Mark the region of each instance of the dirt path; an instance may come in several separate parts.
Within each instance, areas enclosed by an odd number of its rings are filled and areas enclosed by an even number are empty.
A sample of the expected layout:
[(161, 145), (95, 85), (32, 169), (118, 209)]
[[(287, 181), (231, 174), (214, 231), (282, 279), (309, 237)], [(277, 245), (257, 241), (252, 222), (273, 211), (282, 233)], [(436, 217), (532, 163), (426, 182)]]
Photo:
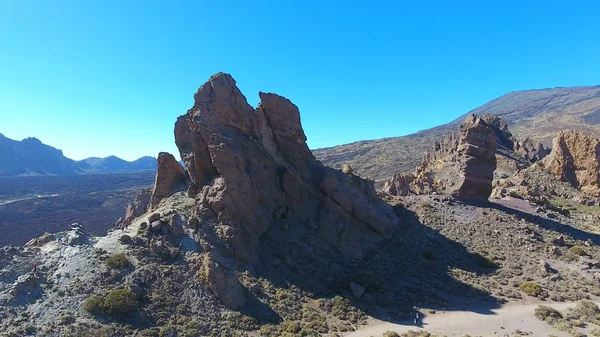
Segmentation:
[[(511, 304), (492, 310), (493, 314), (481, 314), (471, 311), (453, 311), (442, 313), (430, 314), (424, 318), (421, 327), (411, 326), (412, 322), (405, 322), (401, 324), (379, 321), (375, 321), (371, 324), (357, 331), (346, 334), (345, 337), (367, 337), (371, 336), (378, 337), (387, 331), (393, 331), (401, 333), (411, 330), (415, 331), (424, 330), (433, 334), (452, 336), (460, 336), (467, 334), (474, 336), (498, 336), (509, 335), (517, 330), (531, 332), (533, 336), (547, 336), (552, 333), (558, 337), (569, 337), (568, 333), (557, 330), (534, 316), (534, 311), (538, 304)], [(574, 307), (576, 303), (553, 303), (546, 304), (560, 311), (564, 311), (570, 307)]]

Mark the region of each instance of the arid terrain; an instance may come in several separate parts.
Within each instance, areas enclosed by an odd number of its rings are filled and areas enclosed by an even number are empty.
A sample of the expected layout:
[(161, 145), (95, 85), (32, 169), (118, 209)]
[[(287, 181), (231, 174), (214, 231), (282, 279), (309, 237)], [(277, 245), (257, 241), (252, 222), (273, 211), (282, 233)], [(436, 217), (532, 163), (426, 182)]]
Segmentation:
[(0, 229), (4, 233), (0, 238), (0, 247), (9, 244), (22, 245), (34, 237), (40, 236), (46, 232), (54, 232), (63, 230), (69, 225), (76, 222), (84, 225), (91, 235), (101, 235), (114, 225), (119, 218), (124, 216), (124, 210), (128, 203), (133, 200), (139, 189), (153, 184), (155, 174), (151, 172), (144, 173), (118, 174), (95, 174), (66, 176), (0, 177)]
[(447, 124), (406, 136), (376, 140), (367, 140), (314, 151), (315, 155), (323, 164), (340, 169), (347, 163), (362, 177), (371, 177), (377, 180), (386, 179), (395, 173), (409, 171), (418, 165), (426, 152), (434, 141), (452, 132), (468, 114), (494, 114), (505, 120), (515, 136), (522, 138), (528, 137), (549, 147), (553, 137), (561, 130), (572, 129), (586, 132), (600, 137), (600, 86), (519, 91), (510, 93), (475, 109)]
[[(406, 159), (395, 158), (386, 165), (407, 173), (394, 176), (389, 168), (381, 168), (380, 190), (351, 164), (338, 170), (321, 164), (307, 147), (298, 107), (282, 96), (261, 92), (257, 108), (249, 105), (230, 74), (217, 73), (196, 91), (193, 107), (176, 120), (174, 134), (185, 170), (170, 153), (159, 153), (154, 185), (121, 206), (122, 219), (104, 235), (94, 235), (77, 227), (46, 234), (17, 247), (8, 246), (0, 249), (0, 332), (7, 336), (263, 336), (267, 337), (320, 336), (583, 336), (600, 334), (600, 250), (600, 142), (594, 134), (572, 131), (556, 132), (552, 137), (551, 150), (513, 130), (491, 103), (483, 113), (466, 115), (429, 143), (422, 139), (425, 151), (408, 170), (392, 163)], [(576, 88), (566, 96), (552, 94), (555, 100), (569, 104), (590, 99), (588, 89)], [(530, 93), (531, 105), (548, 107), (551, 102)], [(133, 187), (128, 179), (112, 184), (128, 191)], [(29, 187), (20, 194), (33, 196), (40, 191)], [(511, 97), (524, 107), (529, 101)], [(538, 119), (545, 108), (535, 108)]]

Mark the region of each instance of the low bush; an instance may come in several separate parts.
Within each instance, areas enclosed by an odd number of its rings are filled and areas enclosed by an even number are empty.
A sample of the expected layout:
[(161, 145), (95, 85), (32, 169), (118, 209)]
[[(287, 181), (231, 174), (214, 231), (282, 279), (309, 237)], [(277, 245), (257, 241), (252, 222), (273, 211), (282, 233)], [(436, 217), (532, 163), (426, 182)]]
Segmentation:
[(584, 322), (595, 322), (600, 319), (600, 308), (593, 302), (589, 300), (582, 300), (577, 303), (575, 307), (569, 314), (569, 318), (576, 320), (580, 320)]
[(586, 251), (580, 246), (576, 245), (569, 249), (569, 252), (578, 256), (585, 256), (587, 255)]
[(100, 296), (94, 295), (87, 299), (84, 305), (84, 309), (89, 313), (93, 315), (97, 315), (101, 314), (104, 310), (104, 300), (105, 299)]
[(563, 317), (561, 313), (555, 309), (554, 308), (542, 305), (539, 305), (535, 310), (535, 315), (538, 319), (542, 320), (546, 320), (549, 317), (556, 318), (558, 319)]
[(523, 282), (519, 287), (521, 291), (522, 291), (528, 295), (536, 297), (540, 295), (542, 293), (542, 289), (537, 283), (533, 282)]
[(84, 305), (84, 309), (89, 313), (95, 315), (105, 314), (114, 315), (124, 314), (133, 311), (137, 306), (136, 296), (128, 289), (121, 288), (119, 289), (115, 289), (109, 292), (106, 297), (103, 297), (96, 295), (89, 297)]
[(393, 331), (386, 331), (383, 335), (383, 337), (399, 337), (401, 336), (397, 333)]
[(121, 253), (117, 253), (107, 259), (106, 263), (109, 268), (116, 269), (122, 269), (126, 267), (130, 264), (130, 262), (125, 254)]

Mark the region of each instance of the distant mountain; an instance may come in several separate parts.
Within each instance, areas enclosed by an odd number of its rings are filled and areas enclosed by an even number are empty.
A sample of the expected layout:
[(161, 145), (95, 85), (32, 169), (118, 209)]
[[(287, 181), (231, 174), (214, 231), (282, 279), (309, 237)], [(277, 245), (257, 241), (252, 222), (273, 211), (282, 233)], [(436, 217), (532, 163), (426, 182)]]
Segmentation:
[(157, 163), (156, 158), (146, 156), (131, 162), (112, 156), (101, 158), (92, 157), (79, 161), (75, 161), (64, 156), (62, 151), (48, 145), (43, 144), (41, 141), (35, 138), (27, 138), (21, 141), (11, 140), (0, 133), (0, 176), (37, 175), (70, 175), (86, 173), (95, 173), (149, 171), (157, 170)]
[(84, 171), (93, 172), (109, 172), (128, 171), (151, 170), (157, 170), (157, 163), (156, 158), (150, 157), (149, 156), (143, 157), (131, 162), (122, 159), (115, 156), (111, 156), (103, 158), (91, 157), (78, 162)]
[(507, 122), (512, 133), (518, 138), (528, 137), (550, 146), (553, 137), (561, 130), (572, 129), (592, 134), (600, 138), (600, 86), (590, 86), (518, 91), (509, 93), (494, 100), (459, 117), (447, 124), (406, 136), (363, 141), (327, 148), (317, 149), (312, 152), (323, 164), (336, 168), (341, 168), (343, 164), (349, 164), (360, 176), (370, 176), (378, 180), (387, 179), (397, 172), (412, 171), (421, 160), (434, 141), (454, 131), (469, 113), (481, 115), (488, 113), (497, 115)]
[(78, 163), (64, 156), (62, 151), (50, 146), (44, 144), (39, 140), (35, 138), (27, 138), (21, 141), (16, 141), (8, 138), (0, 133), (0, 176), (31, 175), (67, 175), (81, 173), (81, 169)]

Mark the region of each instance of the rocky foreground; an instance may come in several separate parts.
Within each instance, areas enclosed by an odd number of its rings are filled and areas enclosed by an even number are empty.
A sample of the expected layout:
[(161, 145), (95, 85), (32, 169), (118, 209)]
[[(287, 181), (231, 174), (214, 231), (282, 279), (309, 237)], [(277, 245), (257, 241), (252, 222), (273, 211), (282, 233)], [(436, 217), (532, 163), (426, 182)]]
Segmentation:
[(160, 153), (154, 188), (140, 192), (114, 230), (103, 237), (90, 236), (81, 228), (42, 236), (21, 247), (6, 246), (0, 252), (0, 330), (6, 336), (341, 336), (360, 329), (373, 320), (389, 321), (441, 311), (474, 310), (488, 314), (507, 303), (559, 302), (597, 299), (600, 294), (600, 234), (598, 204), (594, 188), (593, 161), (583, 160), (595, 147), (590, 140), (581, 156), (579, 141), (565, 141), (562, 149), (549, 151), (529, 140), (514, 139), (503, 121), (494, 116), (469, 116), (454, 135), (435, 145), (416, 170), (390, 179), (385, 192), (377, 194), (372, 182), (356, 176), (349, 166), (340, 171), (321, 165), (307, 148), (298, 108), (284, 97), (260, 92), (261, 104), (251, 108), (229, 74), (218, 73), (196, 92), (194, 106), (175, 123), (175, 139), (187, 169), (183, 170), (171, 154)]

